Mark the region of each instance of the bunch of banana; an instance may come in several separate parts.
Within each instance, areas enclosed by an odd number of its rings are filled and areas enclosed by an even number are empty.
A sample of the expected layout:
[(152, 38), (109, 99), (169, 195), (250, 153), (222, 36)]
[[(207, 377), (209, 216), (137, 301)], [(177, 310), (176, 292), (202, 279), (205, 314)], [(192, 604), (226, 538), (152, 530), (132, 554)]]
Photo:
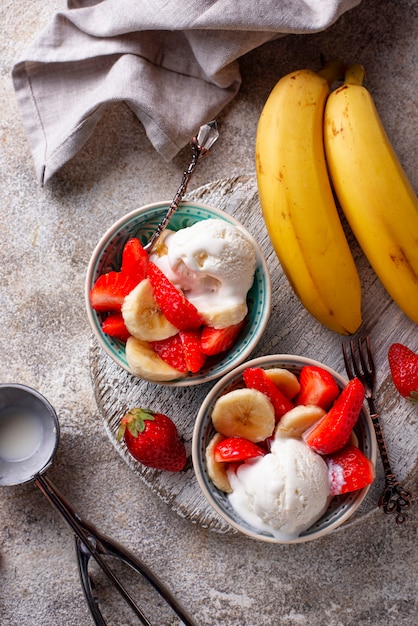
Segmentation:
[(343, 211), (364, 253), (386, 290), (405, 314), (418, 324), (418, 205), (417, 198), (396, 156), (376, 110), (372, 97), (363, 85), (364, 68), (358, 64), (347, 68), (344, 85), (331, 93), (326, 103), (324, 129), (324, 141), (331, 179)]
[(307, 310), (326, 327), (345, 335), (354, 333), (361, 324), (361, 288), (358, 273), (338, 215), (328, 175), (323, 144), (323, 115), (331, 84), (342, 72), (341, 63), (332, 62), (317, 73), (306, 69), (288, 74), (279, 80), (266, 101), (259, 120), (256, 138), (256, 172), (260, 202), (268, 233), (281, 265), (294, 291)]

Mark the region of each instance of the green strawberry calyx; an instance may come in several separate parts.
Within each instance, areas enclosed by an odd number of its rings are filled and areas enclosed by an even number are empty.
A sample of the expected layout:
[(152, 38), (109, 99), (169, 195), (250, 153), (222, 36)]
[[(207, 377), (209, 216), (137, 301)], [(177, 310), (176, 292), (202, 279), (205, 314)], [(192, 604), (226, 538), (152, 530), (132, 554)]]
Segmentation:
[(155, 417), (156, 413), (150, 409), (137, 408), (133, 408), (126, 413), (122, 418), (120, 426), (117, 435), (117, 441), (122, 441), (127, 427), (133, 437), (136, 437), (145, 430), (146, 425), (146, 421), (155, 421)]
[(411, 402), (415, 404), (418, 404), (418, 390), (413, 390), (415, 391), (411, 391), (410, 394), (407, 399)]

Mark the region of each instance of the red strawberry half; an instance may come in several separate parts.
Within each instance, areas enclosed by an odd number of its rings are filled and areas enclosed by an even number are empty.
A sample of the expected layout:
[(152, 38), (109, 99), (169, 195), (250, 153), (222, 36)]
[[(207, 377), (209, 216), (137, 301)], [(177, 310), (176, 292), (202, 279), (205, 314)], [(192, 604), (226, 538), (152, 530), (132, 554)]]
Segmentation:
[(179, 371), (195, 373), (199, 372), (205, 363), (206, 357), (201, 351), (200, 340), (200, 331), (180, 331), (178, 334), (163, 340), (151, 342), (152, 347), (160, 358)]
[(161, 310), (169, 321), (180, 330), (191, 330), (199, 328), (204, 323), (195, 306), (185, 298), (182, 292), (175, 287), (158, 267), (153, 262), (148, 262), (148, 277), (153, 288), (154, 296)]
[(230, 437), (223, 440), (215, 446), (214, 453), (215, 462), (230, 462), (243, 461), (260, 456), (263, 456), (267, 452), (254, 443), (244, 438), (238, 437)]
[(123, 438), (131, 455), (141, 463), (149, 467), (176, 472), (182, 470), (186, 462), (186, 452), (184, 444), (178, 435), (176, 427), (170, 418), (163, 414), (139, 408), (133, 408), (122, 419), (118, 434), (119, 442)]
[(244, 320), (241, 322), (221, 329), (217, 329), (210, 327), (203, 327), (201, 335), (201, 346), (203, 353), (209, 356), (217, 355), (230, 349), (234, 344), (245, 323)]
[(372, 483), (375, 477), (375, 469), (373, 463), (355, 446), (348, 444), (342, 449), (325, 458), (328, 466), (330, 485), (330, 495), (333, 496), (361, 489)]
[(130, 276), (137, 284), (147, 277), (147, 269), (149, 258), (148, 253), (144, 249), (138, 238), (132, 238), (127, 241), (123, 249), (122, 256), (121, 272), (125, 275)]
[(163, 340), (151, 342), (152, 347), (160, 358), (180, 372), (187, 372), (187, 367), (184, 355), (183, 347), (179, 333), (173, 336)]
[(275, 416), (276, 422), (288, 411), (294, 407), (293, 403), (283, 394), (271, 379), (270, 379), (262, 368), (255, 367), (253, 368), (248, 368), (243, 372), (243, 377), (246, 387), (258, 390), (266, 395), (272, 403), (275, 411)]
[(111, 314), (103, 321), (102, 326), (102, 331), (106, 334), (113, 337), (118, 340), (126, 342), (130, 335), (129, 331), (127, 329), (125, 324), (121, 313), (116, 312)]
[(128, 276), (126, 276), (119, 272), (111, 271), (100, 276), (95, 283), (90, 291), (90, 300), (92, 308), (97, 311), (120, 311), (124, 298), (136, 285), (134, 280)]
[(418, 403), (418, 355), (404, 345), (399, 343), (395, 343), (390, 346), (388, 353), (388, 359), (393, 383), (400, 394), (413, 402)]
[(201, 347), (200, 331), (194, 330), (189, 331), (180, 331), (179, 334), (187, 370), (192, 373), (196, 373), (201, 370), (206, 360), (206, 355), (202, 352)]
[(320, 367), (311, 365), (303, 367), (300, 373), (299, 380), (301, 387), (300, 391), (296, 399), (296, 404), (301, 405), (316, 405), (327, 411), (339, 394), (339, 388), (332, 374), (326, 370)]
[(312, 427), (303, 434), (303, 438), (308, 446), (318, 453), (324, 455), (331, 454), (345, 446), (349, 439), (351, 433), (360, 413), (364, 399), (365, 394), (364, 387), (359, 379), (355, 378), (348, 382), (346, 386), (342, 391), (330, 410)]

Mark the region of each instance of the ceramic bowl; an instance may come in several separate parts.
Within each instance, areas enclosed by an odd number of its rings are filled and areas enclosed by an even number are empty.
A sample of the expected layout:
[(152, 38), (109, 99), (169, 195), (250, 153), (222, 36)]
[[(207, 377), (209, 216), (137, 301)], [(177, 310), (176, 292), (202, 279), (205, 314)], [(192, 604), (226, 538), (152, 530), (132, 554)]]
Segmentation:
[[(219, 378), (248, 358), (260, 339), (266, 326), (270, 314), (271, 304), (271, 282), (266, 262), (258, 244), (249, 232), (230, 215), (218, 209), (191, 201), (181, 202), (169, 225), (169, 229), (176, 230), (191, 226), (196, 222), (210, 218), (218, 218), (241, 227), (252, 241), (256, 252), (257, 261), (253, 285), (247, 296), (248, 312), (245, 326), (233, 348), (218, 358), (208, 359), (204, 367), (199, 373), (174, 381), (154, 383), (179, 387), (201, 384)], [(89, 293), (97, 278), (103, 273), (120, 269), (122, 250), (127, 240), (132, 237), (138, 237), (145, 246), (168, 210), (170, 202), (158, 202), (137, 209), (126, 215), (111, 226), (99, 241), (91, 257), (88, 267), (85, 284), (85, 297), (88, 319), (94, 334), (101, 348), (122, 368), (131, 373), (127, 362), (124, 343), (114, 339), (102, 332), (101, 325), (104, 315), (93, 310), (89, 300)]]
[[(192, 447), (192, 457), (195, 473), (202, 492), (211, 506), (232, 528), (256, 540), (274, 543), (299, 543), (313, 540), (329, 534), (351, 517), (365, 498), (369, 487), (350, 493), (334, 497), (330, 502), (326, 513), (308, 529), (295, 538), (279, 539), (268, 533), (259, 531), (242, 520), (232, 507), (226, 494), (215, 487), (208, 475), (205, 458), (205, 450), (215, 432), (211, 418), (213, 407), (218, 397), (240, 385), (243, 371), (248, 367), (261, 367), (265, 369), (275, 367), (286, 368), (298, 375), (304, 365), (314, 365), (322, 367), (332, 373), (341, 389), (349, 382), (331, 368), (314, 360), (294, 355), (272, 355), (253, 359), (242, 364), (219, 380), (207, 395), (199, 411), (194, 427)], [(368, 411), (363, 407), (355, 429), (361, 451), (375, 464), (377, 447), (373, 426)]]

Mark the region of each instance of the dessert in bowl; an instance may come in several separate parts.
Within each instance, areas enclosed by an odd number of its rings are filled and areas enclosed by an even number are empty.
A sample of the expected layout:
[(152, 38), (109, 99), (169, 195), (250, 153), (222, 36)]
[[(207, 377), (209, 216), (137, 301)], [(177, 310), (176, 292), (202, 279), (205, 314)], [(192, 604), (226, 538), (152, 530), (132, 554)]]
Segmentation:
[[(216, 383), (205, 399), (199, 411), (193, 432), (192, 455), (194, 469), (200, 488), (211, 506), (232, 528), (254, 539), (274, 543), (299, 543), (325, 536), (347, 521), (362, 503), (373, 480), (377, 449), (373, 425), (364, 405), (364, 392), (358, 380), (349, 382), (332, 369), (314, 360), (294, 355), (271, 355), (250, 360), (231, 371)], [(327, 419), (336, 420), (337, 412), (351, 412), (352, 426), (330, 434), (326, 430)], [(314, 400), (316, 383), (307, 380), (314, 374), (327, 379), (327, 390)]]
[[(212, 207), (190, 201), (183, 201), (147, 258), (148, 267), (146, 279), (142, 278), (138, 284), (125, 284), (116, 317), (123, 318), (125, 336), (119, 337), (105, 332), (107, 323), (114, 319), (113, 312), (94, 303), (92, 294), (102, 276), (114, 273), (123, 274), (124, 253), (128, 243), (134, 239), (145, 247), (166, 213), (170, 203), (161, 202), (148, 205), (133, 211), (119, 220), (106, 232), (97, 245), (89, 262), (85, 285), (85, 296), (88, 319), (99, 345), (118, 365), (132, 374), (158, 384), (184, 386), (204, 383), (220, 377), (246, 359), (258, 343), (268, 321), (271, 305), (271, 283), (266, 262), (258, 244), (249, 232), (229, 214)], [(204, 334), (206, 351), (200, 367), (181, 367), (173, 356), (180, 344), (178, 327), (186, 320), (192, 319), (194, 310), (198, 311), (200, 322), (194, 325), (190, 333), (187, 328), (180, 333), (182, 341), (196, 340), (196, 333)], [(215, 332), (234, 327), (233, 344), (221, 351), (212, 347)], [(170, 304), (182, 297), (176, 318), (168, 320), (155, 301), (157, 297), (165, 298)], [(142, 335), (145, 326), (149, 326), (153, 332)]]

